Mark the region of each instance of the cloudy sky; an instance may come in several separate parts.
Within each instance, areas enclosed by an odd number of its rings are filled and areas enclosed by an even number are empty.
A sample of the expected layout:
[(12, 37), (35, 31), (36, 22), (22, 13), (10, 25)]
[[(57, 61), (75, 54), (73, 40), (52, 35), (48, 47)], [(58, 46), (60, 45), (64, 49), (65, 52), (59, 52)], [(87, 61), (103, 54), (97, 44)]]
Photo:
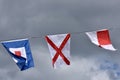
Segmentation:
[[(1, 41), (8, 40), (25, 38), (29, 38), (32, 52), (33, 57), (35, 65), (35, 67), (24, 71), (20, 71), (19, 69), (2, 45), (0, 45), (0, 80), (120, 80), (120, 52), (120, 44), (120, 36), (119, 38), (120, 31), (120, 27), (119, 29), (120, 23), (120, 0), (0, 0), (0, 39)], [(63, 33), (71, 33), (71, 65), (58, 69), (53, 69), (51, 62), (50, 54), (48, 48), (48, 47), (45, 41), (44, 36), (50, 34), (60, 34)], [(116, 52), (108, 51), (100, 48), (92, 44), (88, 38), (84, 33), (86, 31), (90, 31), (102, 29), (104, 28), (110, 28), (110, 34), (112, 42), (114, 46), (114, 47), (118, 49)], [(31, 37), (41, 37), (39, 38), (30, 38)], [(72, 34), (77, 32), (81, 32), (77, 34)]]

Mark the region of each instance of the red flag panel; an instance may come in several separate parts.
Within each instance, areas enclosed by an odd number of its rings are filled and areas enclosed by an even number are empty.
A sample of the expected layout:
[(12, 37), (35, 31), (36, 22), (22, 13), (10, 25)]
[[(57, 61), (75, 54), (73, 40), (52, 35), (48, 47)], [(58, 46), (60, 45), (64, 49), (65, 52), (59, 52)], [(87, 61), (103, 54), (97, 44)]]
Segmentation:
[(108, 30), (104, 30), (102, 31), (98, 31), (97, 34), (98, 41), (100, 45), (106, 45), (111, 44), (110, 36), (109, 35), (109, 31)]

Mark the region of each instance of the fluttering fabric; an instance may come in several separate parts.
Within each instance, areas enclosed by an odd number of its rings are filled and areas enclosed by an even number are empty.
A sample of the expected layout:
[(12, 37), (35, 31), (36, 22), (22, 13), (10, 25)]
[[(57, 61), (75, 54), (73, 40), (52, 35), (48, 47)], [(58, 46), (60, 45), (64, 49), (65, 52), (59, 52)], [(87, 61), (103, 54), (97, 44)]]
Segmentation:
[(17, 65), (20, 69), (22, 71), (32, 67), (34, 67), (34, 61), (33, 60), (31, 51), (28, 39), (19, 39), (21, 40), (16, 40), (6, 41), (2, 42), (3, 45), (11, 56), (14, 61), (15, 61)]
[(117, 50), (113, 47), (113, 46), (110, 39), (109, 30), (105, 29), (101, 30), (89, 32), (86, 32), (86, 35), (90, 38), (91, 42), (100, 47), (108, 50), (115, 51)]
[(52, 60), (52, 64), (54, 68), (58, 68), (63, 66), (64, 65), (70, 65), (70, 34), (59, 34), (57, 35), (47, 35), (45, 38), (47, 42), (49, 49)]

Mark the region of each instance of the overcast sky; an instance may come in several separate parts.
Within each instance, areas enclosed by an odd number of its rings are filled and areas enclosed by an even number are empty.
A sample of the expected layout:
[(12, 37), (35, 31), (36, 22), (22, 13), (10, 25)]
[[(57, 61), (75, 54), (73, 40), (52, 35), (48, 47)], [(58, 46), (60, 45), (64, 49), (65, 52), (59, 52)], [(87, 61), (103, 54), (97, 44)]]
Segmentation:
[[(120, 0), (0, 0), (0, 39), (1, 41), (8, 40), (25, 38), (34, 37), (41, 37), (39, 38), (32, 38), (28, 39), (30, 40), (31, 49), (35, 65), (35, 67), (24, 71), (20, 71), (19, 69), (2, 45), (0, 45), (0, 80), (120, 80), (120, 45), (120, 36), (119, 38), (120, 30)], [(50, 55), (47, 44), (44, 38), (44, 36), (48, 35), (49, 34), (60, 34), (62, 33), (71, 33), (71, 65), (70, 66), (66, 66), (59, 69), (53, 69)], [(98, 47), (91, 43), (87, 36), (83, 33), (86, 31), (90, 31), (102, 29), (104, 28), (110, 28), (110, 34), (112, 42), (115, 48), (118, 49), (116, 52), (108, 51)], [(72, 34), (76, 32), (82, 32), (78, 34)]]

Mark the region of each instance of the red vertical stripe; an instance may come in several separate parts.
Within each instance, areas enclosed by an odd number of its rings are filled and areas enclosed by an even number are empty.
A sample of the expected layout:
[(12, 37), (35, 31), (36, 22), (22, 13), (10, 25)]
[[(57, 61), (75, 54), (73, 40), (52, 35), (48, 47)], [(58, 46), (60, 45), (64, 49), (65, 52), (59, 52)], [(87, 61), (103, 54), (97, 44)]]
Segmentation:
[(109, 35), (109, 31), (108, 30), (104, 30), (102, 31), (98, 31), (97, 34), (98, 41), (100, 45), (106, 45), (111, 44), (110, 36)]

